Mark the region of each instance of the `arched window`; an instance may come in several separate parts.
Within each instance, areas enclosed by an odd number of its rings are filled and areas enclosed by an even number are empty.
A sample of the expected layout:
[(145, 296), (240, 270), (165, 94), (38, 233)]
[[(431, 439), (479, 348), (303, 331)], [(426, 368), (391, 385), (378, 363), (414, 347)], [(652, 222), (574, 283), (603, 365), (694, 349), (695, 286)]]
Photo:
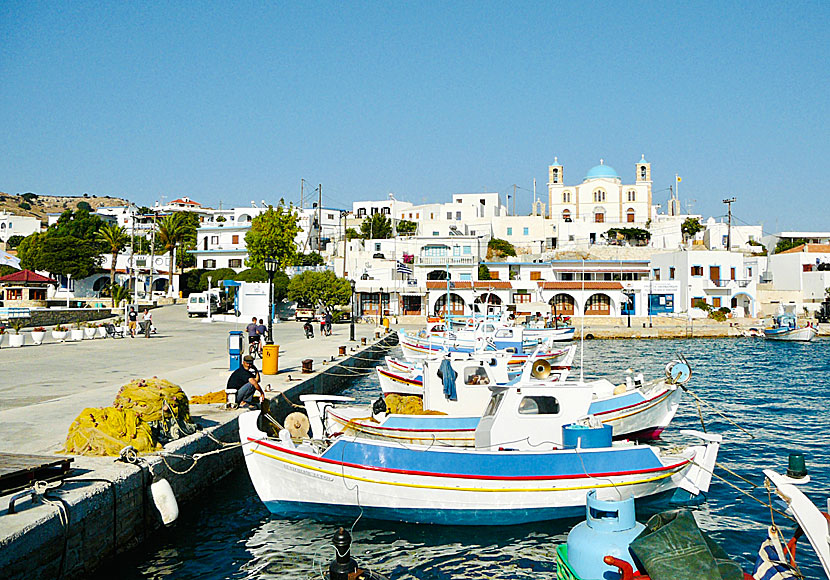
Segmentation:
[(633, 208), (629, 208), (627, 211), (626, 216), (628, 224), (629, 223), (634, 223), (635, 221), (635, 212)]
[(553, 179), (552, 177), (552, 183), (556, 184), (559, 183), (559, 173), (557, 167), (552, 170)]
[(570, 203), (571, 201), (571, 192), (569, 191), (564, 191), (562, 195), (562, 199), (563, 203)]
[(640, 177), (641, 181), (645, 181), (646, 179), (647, 169), (645, 165), (644, 165), (640, 167)]
[(633, 202), (636, 201), (636, 191), (632, 190), (631, 190), (629, 191), (628, 192), (628, 198), (627, 198), (629, 202)]
[[(455, 293), (451, 293), (449, 297), (449, 308), (450, 314), (457, 315), (464, 315), (465, 303), (463, 299)], [(445, 314), (446, 306), (446, 295), (442, 294), (437, 300), (435, 305), (434, 312), (435, 316), (442, 316)]]
[(562, 213), (562, 215), (563, 221), (567, 222), (571, 222), (571, 213), (569, 209), (565, 209)]
[(206, 250), (208, 249), (208, 236), (205, 236), (203, 240), (203, 249)]
[(610, 315), (611, 311), (611, 302), (610, 297), (604, 294), (599, 293), (591, 296), (587, 302), (585, 308), (585, 316), (598, 315)]
[(593, 201), (596, 203), (604, 202), (606, 199), (606, 192), (603, 190), (597, 190), (593, 192)]

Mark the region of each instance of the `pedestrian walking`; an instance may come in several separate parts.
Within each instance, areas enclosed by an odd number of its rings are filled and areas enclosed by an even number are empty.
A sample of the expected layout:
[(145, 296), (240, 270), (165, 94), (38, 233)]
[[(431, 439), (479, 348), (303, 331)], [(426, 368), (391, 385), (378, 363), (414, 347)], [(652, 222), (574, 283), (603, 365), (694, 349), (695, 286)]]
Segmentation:
[(128, 327), (130, 334), (131, 338), (135, 337), (137, 322), (138, 315), (133, 306), (131, 306), (128, 313)]
[(143, 313), (144, 331), (145, 338), (149, 339), (151, 331), (152, 325), (152, 315), (149, 310), (150, 309), (145, 308)]

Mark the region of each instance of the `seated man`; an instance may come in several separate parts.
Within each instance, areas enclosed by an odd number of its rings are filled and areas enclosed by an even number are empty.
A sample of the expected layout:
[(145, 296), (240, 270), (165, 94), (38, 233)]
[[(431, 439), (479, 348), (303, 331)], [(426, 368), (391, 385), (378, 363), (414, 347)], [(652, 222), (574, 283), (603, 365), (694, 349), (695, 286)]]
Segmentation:
[(242, 365), (231, 374), (227, 382), (226, 388), (236, 390), (236, 398), (235, 403), (243, 408), (256, 409), (258, 406), (254, 399), (254, 393), (259, 391), (260, 401), (265, 400), (265, 395), (259, 383), (259, 373), (253, 364), (254, 358), (250, 355), (245, 355), (242, 361)]

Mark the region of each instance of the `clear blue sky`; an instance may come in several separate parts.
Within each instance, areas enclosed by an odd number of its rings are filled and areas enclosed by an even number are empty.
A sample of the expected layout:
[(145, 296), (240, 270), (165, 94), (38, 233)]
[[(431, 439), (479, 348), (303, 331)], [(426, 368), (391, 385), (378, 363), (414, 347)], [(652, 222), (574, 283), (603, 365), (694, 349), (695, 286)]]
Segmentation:
[(208, 205), (299, 199), (300, 179), (323, 184), (324, 205), (348, 208), (354, 199), (383, 199), (389, 191), (410, 202), (447, 201), (454, 192), (497, 191), (505, 195), (520, 185), (518, 210), (529, 211), (533, 178), (546, 200), (547, 168), (556, 155), (565, 166), (565, 183), (578, 182), (601, 157), (631, 183), (641, 153), (652, 163), (656, 203), (663, 203), (676, 172), (681, 175), (680, 198), (705, 216), (725, 214), (722, 198), (736, 196), (735, 215), (766, 229), (829, 229), (830, 2), (657, 3), (459, 2), (46, 2), (12, 0), (0, 4), (0, 192), (121, 195), (141, 204), (186, 195)]

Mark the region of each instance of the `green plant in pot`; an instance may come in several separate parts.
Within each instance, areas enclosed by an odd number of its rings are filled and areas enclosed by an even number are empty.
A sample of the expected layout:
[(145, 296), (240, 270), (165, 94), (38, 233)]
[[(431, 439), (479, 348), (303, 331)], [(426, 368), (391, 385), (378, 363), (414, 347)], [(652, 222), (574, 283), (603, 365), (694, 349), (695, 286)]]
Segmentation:
[(25, 320), (21, 318), (16, 318), (11, 320), (10, 324), (15, 331), (15, 334), (20, 334), (20, 330), (25, 327)]

